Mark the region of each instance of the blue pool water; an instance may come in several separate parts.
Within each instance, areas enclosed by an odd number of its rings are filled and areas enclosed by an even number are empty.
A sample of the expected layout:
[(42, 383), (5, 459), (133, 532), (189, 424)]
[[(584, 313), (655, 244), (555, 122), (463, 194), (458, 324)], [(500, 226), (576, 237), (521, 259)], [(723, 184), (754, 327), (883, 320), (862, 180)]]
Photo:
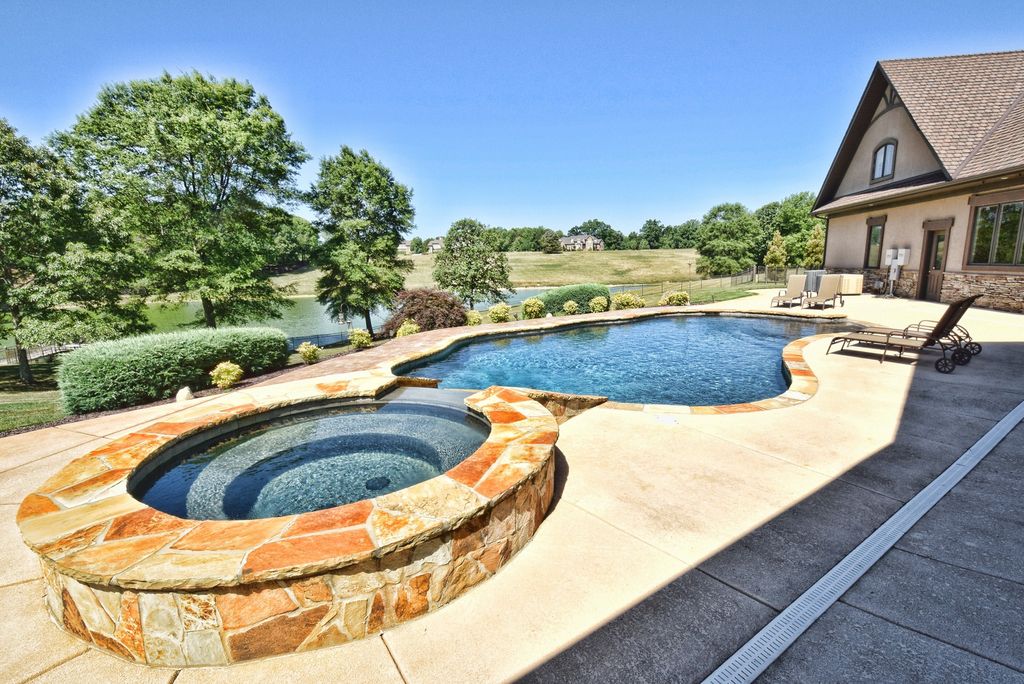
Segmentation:
[(789, 341), (823, 331), (821, 325), (798, 321), (762, 318), (671, 316), (613, 325), (595, 325), (539, 334), (513, 336), (472, 341), (433, 358), (395, 370), (401, 374), (440, 379), (442, 388), (480, 389), (496, 384), (570, 393), (606, 396), (620, 402), (692, 405), (716, 405), (754, 401), (778, 395), (788, 388), (781, 366), (781, 351)]
[(346, 406), (267, 421), (190, 450), (149, 475), (132, 488), (132, 494), (150, 506), (179, 517), (195, 519), (247, 519), (280, 516), (332, 507), (395, 491), (439, 475), (471, 455), (488, 436), (486, 424), (463, 409), (418, 403), (391, 402)]

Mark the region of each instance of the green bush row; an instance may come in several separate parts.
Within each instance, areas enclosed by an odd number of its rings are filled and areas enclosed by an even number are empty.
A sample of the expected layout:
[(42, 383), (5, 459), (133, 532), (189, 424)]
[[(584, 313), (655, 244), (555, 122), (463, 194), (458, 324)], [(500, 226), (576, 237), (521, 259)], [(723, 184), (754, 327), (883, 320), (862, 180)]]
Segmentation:
[(288, 355), (286, 335), (281, 331), (271, 328), (219, 328), (138, 336), (88, 345), (65, 355), (58, 370), (58, 383), (65, 409), (74, 414), (131, 406), (172, 396), (181, 387), (188, 386), (195, 390), (209, 387), (211, 383), (210, 371), (221, 362), (231, 361), (239, 365), (248, 376), (278, 369), (285, 365)]
[(605, 285), (593, 284), (580, 284), (556, 288), (545, 291), (540, 298), (547, 312), (557, 313), (563, 311), (565, 302), (571, 300), (581, 304), (582, 313), (590, 312), (589, 303), (595, 297), (610, 297), (609, 289)]

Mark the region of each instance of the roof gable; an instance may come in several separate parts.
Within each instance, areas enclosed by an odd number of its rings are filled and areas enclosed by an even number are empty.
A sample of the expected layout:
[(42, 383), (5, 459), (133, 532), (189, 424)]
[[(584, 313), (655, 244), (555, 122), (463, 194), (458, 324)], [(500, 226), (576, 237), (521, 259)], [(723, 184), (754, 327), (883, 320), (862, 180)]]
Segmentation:
[[(859, 200), (852, 197), (837, 199), (838, 191), (863, 136), (882, 107), (881, 103), (890, 84), (903, 103), (910, 118), (941, 166), (940, 171), (919, 177), (919, 185), (995, 174), (1024, 164), (1024, 51), (885, 61), (877, 63), (819, 193), (814, 210), (834, 208), (835, 203), (856, 204)], [(897, 184), (882, 184), (877, 189), (859, 193), (864, 199), (901, 194), (893, 191), (899, 184), (904, 192), (916, 189), (913, 181)]]

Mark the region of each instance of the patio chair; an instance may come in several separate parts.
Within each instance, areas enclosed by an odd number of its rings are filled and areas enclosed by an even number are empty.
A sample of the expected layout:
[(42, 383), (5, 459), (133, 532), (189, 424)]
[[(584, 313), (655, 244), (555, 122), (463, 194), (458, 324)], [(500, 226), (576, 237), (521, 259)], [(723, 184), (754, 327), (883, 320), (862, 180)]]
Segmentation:
[(856, 332), (839, 335), (831, 340), (827, 353), (830, 353), (835, 344), (841, 344), (841, 350), (845, 350), (849, 344), (882, 346), (881, 364), (890, 349), (898, 350), (900, 358), (906, 350), (920, 352), (928, 348), (937, 347), (941, 350), (942, 358), (936, 360), (935, 367), (940, 373), (952, 373), (957, 365), (965, 365), (970, 361), (972, 354), (961, 343), (959, 336), (954, 331), (963, 315), (979, 296), (972, 296), (953, 302), (939, 320), (931, 328), (910, 326), (906, 329), (870, 328)]
[(803, 305), (808, 308), (817, 307), (825, 308), (829, 306), (835, 308), (837, 299), (841, 305), (844, 305), (843, 297), (840, 293), (841, 277), (839, 274), (829, 274), (822, 276), (818, 291), (815, 295), (804, 298)]
[(771, 307), (782, 306), (790, 307), (801, 304), (804, 296), (804, 291), (805, 275), (791, 275), (788, 277), (786, 290), (780, 290), (778, 295), (772, 298), (771, 303)]
[[(969, 352), (972, 357), (981, 353), (983, 345), (973, 340), (968, 330), (958, 323), (969, 307), (984, 295), (975, 295), (952, 303), (947, 308), (947, 313), (954, 307), (959, 307), (959, 313), (954, 316), (952, 329), (947, 333), (951, 339), (957, 342), (959, 346)], [(939, 322), (930, 320), (923, 320), (901, 329), (881, 327), (867, 327), (858, 332), (873, 334), (885, 334), (903, 331), (907, 336), (926, 337), (928, 333), (934, 330)]]

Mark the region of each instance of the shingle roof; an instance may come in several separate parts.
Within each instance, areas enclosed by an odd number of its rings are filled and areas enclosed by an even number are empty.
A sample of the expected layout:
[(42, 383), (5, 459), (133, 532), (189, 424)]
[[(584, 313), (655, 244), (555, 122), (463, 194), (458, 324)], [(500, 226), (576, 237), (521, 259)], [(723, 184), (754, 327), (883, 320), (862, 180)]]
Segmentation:
[(952, 179), (994, 172), (1019, 164), (1024, 152), (1024, 51), (881, 61), (880, 65)]

